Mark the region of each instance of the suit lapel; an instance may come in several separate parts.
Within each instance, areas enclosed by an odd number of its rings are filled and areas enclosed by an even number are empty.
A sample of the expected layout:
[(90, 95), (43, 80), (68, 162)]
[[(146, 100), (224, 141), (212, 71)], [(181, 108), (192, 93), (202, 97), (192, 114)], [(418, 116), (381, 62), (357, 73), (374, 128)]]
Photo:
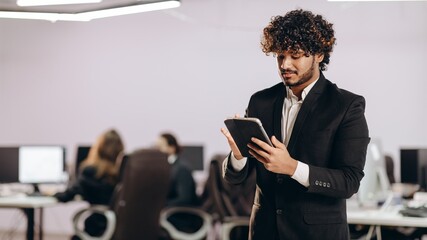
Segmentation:
[(293, 128), (291, 137), (289, 141), (287, 149), (292, 155), (294, 152), (294, 148), (298, 140), (301, 130), (306, 123), (306, 119), (315, 107), (317, 100), (323, 91), (325, 86), (327, 82), (322, 73), (321, 72), (319, 79), (310, 91), (304, 100), (300, 110), (298, 114)]
[(277, 98), (276, 99), (274, 104), (273, 115), (273, 133), (276, 138), (282, 142), (283, 142), (282, 129), (282, 115), (284, 100), (286, 96), (286, 88), (283, 84), (283, 87), (279, 93)]

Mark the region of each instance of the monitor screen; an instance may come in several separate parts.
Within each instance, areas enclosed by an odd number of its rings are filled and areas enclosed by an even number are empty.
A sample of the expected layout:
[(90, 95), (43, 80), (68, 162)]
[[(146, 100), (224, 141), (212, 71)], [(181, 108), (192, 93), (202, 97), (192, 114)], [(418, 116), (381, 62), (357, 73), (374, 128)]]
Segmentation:
[(79, 169), (81, 164), (88, 156), (91, 146), (78, 146), (77, 150), (75, 166), (75, 171), (74, 173), (76, 177), (79, 173)]
[(407, 183), (418, 184), (419, 180), (418, 177), (419, 169), (417, 158), (417, 150), (415, 149), (402, 149), (400, 150), (401, 170), (401, 182), (403, 183)]
[(400, 149), (400, 158), (401, 182), (404, 183), (415, 184), (419, 184), (422, 189), (427, 189), (427, 149), (414, 148), (412, 149)]
[(19, 149), (19, 182), (24, 183), (56, 183), (64, 181), (65, 163), (65, 148), (61, 146), (20, 146)]
[(0, 183), (14, 183), (19, 182), (19, 170), (18, 165), (19, 147), (0, 147)]
[(181, 150), (180, 157), (181, 161), (186, 165), (192, 170), (203, 170), (204, 164), (204, 155), (203, 146), (198, 146), (192, 145), (194, 146), (187, 145), (183, 145), (185, 146), (181, 146)]

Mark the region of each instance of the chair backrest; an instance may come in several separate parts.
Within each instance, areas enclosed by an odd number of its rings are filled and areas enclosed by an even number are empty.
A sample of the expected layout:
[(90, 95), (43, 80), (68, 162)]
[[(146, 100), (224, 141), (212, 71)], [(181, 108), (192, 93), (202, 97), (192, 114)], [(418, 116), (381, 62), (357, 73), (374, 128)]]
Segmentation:
[(127, 239), (158, 239), (160, 227), (159, 224), (160, 213), (165, 204), (169, 186), (170, 176), (170, 165), (167, 161), (167, 155), (156, 150), (148, 149), (141, 149), (129, 155), (123, 170), (122, 180), (116, 188), (117, 190), (112, 206), (117, 218), (117, 223), (114, 235), (114, 239), (120, 240)]
[(222, 176), (222, 164), (227, 155), (219, 154), (213, 157), (210, 163), (208, 179), (207, 177), (204, 203), (201, 207), (212, 214), (217, 214), (221, 222), (225, 217), (236, 216), (249, 216), (250, 214), (253, 203), (256, 184), (256, 175), (255, 171), (252, 171), (245, 182), (239, 185), (233, 185), (225, 182)]

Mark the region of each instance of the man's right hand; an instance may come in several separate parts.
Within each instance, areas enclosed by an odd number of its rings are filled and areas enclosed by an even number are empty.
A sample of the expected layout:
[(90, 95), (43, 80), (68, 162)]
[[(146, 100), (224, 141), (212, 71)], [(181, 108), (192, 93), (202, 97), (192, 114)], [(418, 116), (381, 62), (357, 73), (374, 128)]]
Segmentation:
[(233, 154), (236, 159), (237, 160), (241, 160), (245, 157), (243, 157), (235, 142), (228, 130), (225, 128), (221, 128), (221, 131), (223, 134), (227, 139), (229, 145)]

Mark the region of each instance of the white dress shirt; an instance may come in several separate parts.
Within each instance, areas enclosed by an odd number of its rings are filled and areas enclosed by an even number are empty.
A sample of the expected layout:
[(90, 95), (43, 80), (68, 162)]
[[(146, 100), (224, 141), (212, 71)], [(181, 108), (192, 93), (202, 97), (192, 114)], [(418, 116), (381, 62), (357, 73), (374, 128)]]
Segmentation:
[[(300, 110), (302, 104), (305, 98), (314, 85), (318, 81), (316, 80), (306, 87), (303, 91), (301, 96), (301, 100), (298, 100), (298, 97), (294, 95), (290, 88), (286, 86), (287, 95), (284, 100), (283, 108), (282, 113), (282, 133), (284, 144), (287, 146), (289, 142), (294, 125), (295, 121)], [(308, 165), (302, 162), (298, 161), (296, 169), (294, 173), (291, 177), (305, 187), (309, 187), (309, 169)], [(241, 160), (237, 160), (232, 153), (230, 157), (231, 161), (231, 164), (234, 170), (239, 171), (243, 169), (247, 161), (247, 157)]]
[(169, 155), (168, 158), (168, 163), (171, 165), (173, 165), (178, 158), (179, 157), (175, 154), (171, 154), (173, 155)]

